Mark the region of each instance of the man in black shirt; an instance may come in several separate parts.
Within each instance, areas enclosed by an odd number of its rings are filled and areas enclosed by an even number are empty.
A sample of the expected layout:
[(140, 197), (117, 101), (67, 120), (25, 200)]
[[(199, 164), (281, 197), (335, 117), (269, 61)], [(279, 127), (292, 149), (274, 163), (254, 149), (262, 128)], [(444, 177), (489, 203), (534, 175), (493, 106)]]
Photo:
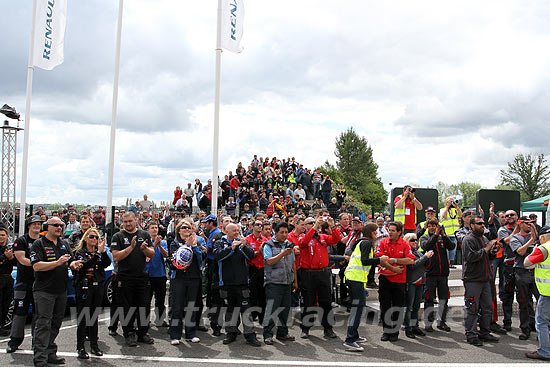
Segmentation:
[(10, 305), (13, 299), (13, 280), (11, 276), (12, 269), (16, 262), (12, 249), (8, 247), (8, 233), (6, 229), (0, 226), (0, 336), (7, 336), (11, 333), (7, 329), (3, 329), (8, 313)]
[[(147, 310), (149, 297), (149, 281), (148, 274), (145, 270), (146, 258), (152, 258), (154, 254), (150, 233), (136, 228), (136, 216), (131, 212), (127, 212), (122, 216), (123, 224), (123, 229), (115, 234), (112, 239), (111, 248), (113, 259), (118, 265), (116, 286), (117, 290), (117, 300), (123, 309), (122, 326), (126, 344), (130, 346), (137, 346), (137, 342), (153, 345), (154, 341), (148, 334), (149, 323)], [(136, 318), (138, 327), (137, 331), (133, 328)]]
[(47, 232), (45, 236), (35, 241), (31, 247), (30, 254), (30, 262), (35, 273), (35, 278), (33, 286), (34, 305), (36, 310), (35, 325), (33, 338), (34, 360), (34, 366), (46, 366), (49, 364), (63, 364), (65, 359), (57, 357), (57, 346), (54, 342), (61, 326), (66, 304), (68, 279), (68, 267), (75, 271), (82, 267), (82, 261), (75, 261), (67, 242), (62, 239), (64, 222), (57, 217), (52, 217), (47, 222)]
[[(32, 287), (34, 280), (34, 274), (30, 260), (30, 248), (34, 241), (38, 239), (41, 230), (42, 222), (41, 218), (36, 215), (30, 217), (27, 223), (28, 230), (27, 234), (18, 238), (15, 242), (13, 248), (14, 255), (17, 260), (17, 277), (14, 289), (14, 306), (10, 339), (6, 351), (11, 354), (18, 349), (24, 339), (24, 328), (30, 304), (33, 303)], [(34, 321), (32, 326), (34, 329)]]

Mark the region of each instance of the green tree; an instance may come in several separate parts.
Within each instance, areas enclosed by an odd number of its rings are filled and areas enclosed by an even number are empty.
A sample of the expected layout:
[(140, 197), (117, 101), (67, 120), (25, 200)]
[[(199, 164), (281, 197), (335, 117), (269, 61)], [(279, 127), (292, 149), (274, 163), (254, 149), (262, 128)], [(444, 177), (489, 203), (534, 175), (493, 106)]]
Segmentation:
[(339, 135), (336, 139), (336, 145), (335, 154), (337, 158), (336, 166), (341, 175), (344, 186), (358, 194), (358, 199), (363, 203), (378, 208), (382, 208), (386, 205), (387, 194), (378, 175), (378, 166), (374, 161), (371, 147), (370, 147), (366, 138), (359, 136), (351, 126), (349, 129)]
[(438, 190), (439, 207), (443, 209), (445, 200), (448, 196), (461, 197), (460, 202), (461, 206), (467, 206), (471, 207), (475, 206), (476, 200), (476, 192), (483, 187), (480, 184), (468, 182), (462, 182), (458, 184), (449, 185), (445, 183), (440, 181), (433, 187)]
[(508, 162), (506, 170), (500, 170), (501, 184), (506, 185), (520, 191), (522, 201), (531, 200), (550, 193), (550, 183), (548, 179), (550, 172), (550, 168), (545, 157), (542, 153), (536, 156), (529, 154), (517, 154), (512, 162)]

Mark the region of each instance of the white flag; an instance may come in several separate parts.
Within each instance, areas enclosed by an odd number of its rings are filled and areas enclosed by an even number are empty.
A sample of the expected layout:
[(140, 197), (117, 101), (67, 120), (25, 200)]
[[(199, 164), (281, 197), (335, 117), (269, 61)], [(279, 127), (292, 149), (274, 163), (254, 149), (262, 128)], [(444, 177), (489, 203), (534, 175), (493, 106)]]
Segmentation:
[(67, 0), (38, 0), (37, 7), (35, 30), (34, 35), (34, 66), (47, 70), (51, 70), (64, 61), (64, 41), (66, 22)]
[(243, 0), (223, 0), (222, 9), (221, 42), (221, 46), (225, 49), (234, 52), (240, 53), (242, 50), (240, 43), (243, 33), (244, 9)]

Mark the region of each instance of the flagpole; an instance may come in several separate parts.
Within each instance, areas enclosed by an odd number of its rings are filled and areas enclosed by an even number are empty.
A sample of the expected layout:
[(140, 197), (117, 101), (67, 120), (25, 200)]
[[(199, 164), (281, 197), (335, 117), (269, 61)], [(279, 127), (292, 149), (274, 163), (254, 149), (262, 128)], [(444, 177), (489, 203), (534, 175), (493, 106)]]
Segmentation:
[(218, 199), (218, 175), (219, 143), (219, 119), (220, 97), (221, 64), (221, 52), (222, 54), (221, 42), (222, 6), (222, 0), (218, 0), (217, 29), (216, 54), (216, 65), (215, 88), (214, 120), (213, 152), (212, 188), (212, 206), (211, 214), (217, 215)]
[(28, 163), (29, 141), (31, 106), (32, 86), (33, 82), (34, 60), (35, 22), (36, 24), (37, 0), (33, 0), (33, 5), (30, 41), (27, 74), (26, 96), (25, 115), (24, 140), (21, 187), (20, 214), (20, 218), (18, 231), (20, 235), (24, 235), (25, 231), (26, 203), (27, 179)]
[(106, 211), (106, 224), (111, 222), (112, 205), (114, 170), (114, 160), (115, 146), (116, 132), (117, 116), (118, 94), (120, 63), (121, 41), (123, 9), (123, 0), (119, 0), (119, 10), (117, 28), (116, 48), (115, 55), (115, 64), (113, 88), (112, 111), (112, 119), (110, 141), (109, 166), (108, 177), (108, 187)]

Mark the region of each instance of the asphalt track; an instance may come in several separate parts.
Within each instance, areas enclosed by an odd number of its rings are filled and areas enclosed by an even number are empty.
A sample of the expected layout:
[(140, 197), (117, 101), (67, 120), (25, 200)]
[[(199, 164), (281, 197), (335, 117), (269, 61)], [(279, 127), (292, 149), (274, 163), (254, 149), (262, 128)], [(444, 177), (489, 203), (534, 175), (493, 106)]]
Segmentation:
[[(65, 358), (68, 366), (92, 365), (103, 366), (127, 366), (137, 364), (144, 366), (154, 365), (217, 366), (381, 366), (456, 366), (489, 364), (494, 365), (538, 363), (524, 357), (524, 352), (535, 350), (537, 345), (535, 332), (528, 341), (519, 341), (519, 321), (516, 316), (513, 321), (513, 331), (502, 337), (499, 343), (487, 343), (482, 347), (475, 347), (465, 342), (464, 331), (459, 315), (450, 316), (454, 319), (448, 323), (453, 330), (449, 333), (437, 330), (425, 337), (407, 339), (402, 331), (398, 342), (380, 342), (381, 328), (376, 321), (368, 320), (360, 326), (360, 334), (368, 338), (364, 353), (346, 352), (341, 345), (345, 337), (347, 314), (341, 310), (335, 313), (338, 325), (334, 329), (339, 338), (330, 340), (323, 338), (322, 328), (316, 327), (311, 330), (309, 340), (299, 339), (299, 328), (296, 322), (289, 332), (298, 338), (295, 342), (282, 343), (275, 340), (275, 344), (271, 346), (252, 347), (246, 344), (242, 335), (231, 345), (222, 345), (222, 337), (213, 337), (210, 332), (198, 332), (201, 343), (193, 344), (184, 341), (178, 346), (170, 345), (166, 328), (151, 327), (150, 334), (156, 340), (153, 345), (138, 345), (138, 347), (126, 347), (122, 336), (110, 337), (107, 329), (108, 313), (102, 313), (99, 331), (99, 345), (105, 354), (102, 358), (91, 356), (91, 360), (81, 361), (77, 359), (75, 350), (76, 330), (75, 321), (67, 317), (56, 340), (58, 347), (58, 355)], [(32, 358), (30, 330), (27, 330), (25, 340), (20, 350), (12, 354), (5, 354), (7, 339), (0, 339), (0, 366), (32, 366)], [(257, 328), (258, 339), (262, 341), (260, 327)]]

